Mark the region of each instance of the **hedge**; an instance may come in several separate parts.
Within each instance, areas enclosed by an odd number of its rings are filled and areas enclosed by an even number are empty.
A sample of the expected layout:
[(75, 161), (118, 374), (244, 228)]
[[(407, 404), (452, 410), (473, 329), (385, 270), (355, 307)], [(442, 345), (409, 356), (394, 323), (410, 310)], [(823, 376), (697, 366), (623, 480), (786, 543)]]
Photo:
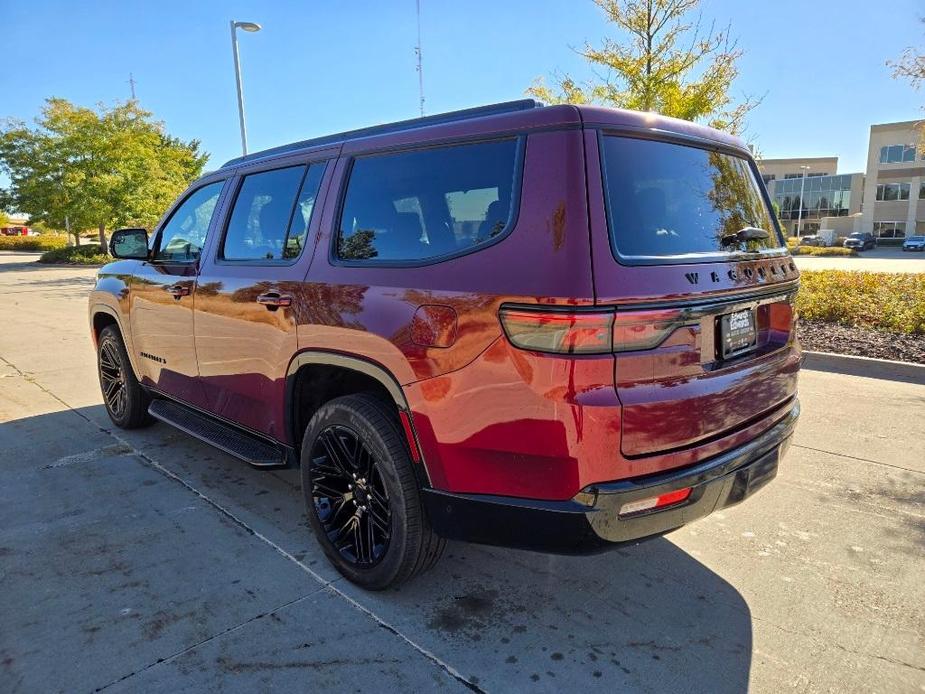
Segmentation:
[(855, 249), (836, 246), (829, 247), (813, 246), (797, 246), (790, 249), (791, 255), (831, 256), (846, 257), (859, 255)]
[(67, 245), (67, 237), (64, 235), (42, 234), (37, 236), (6, 236), (0, 235), (0, 251), (4, 250), (11, 251), (46, 251), (63, 248)]
[(797, 311), (801, 319), (826, 321), (851, 326), (865, 327), (889, 332), (925, 335), (925, 273), (880, 273), (833, 270), (801, 271), (801, 285), (797, 298)]
[(113, 260), (110, 256), (99, 253), (99, 244), (87, 244), (75, 247), (67, 247), (50, 250), (46, 252), (39, 258), (38, 262), (49, 264), (97, 265), (108, 263)]

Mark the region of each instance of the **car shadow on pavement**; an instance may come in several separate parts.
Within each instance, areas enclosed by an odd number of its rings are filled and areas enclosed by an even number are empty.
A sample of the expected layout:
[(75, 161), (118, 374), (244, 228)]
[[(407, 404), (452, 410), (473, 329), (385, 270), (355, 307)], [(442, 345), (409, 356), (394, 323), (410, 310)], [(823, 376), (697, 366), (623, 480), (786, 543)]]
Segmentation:
[[(254, 469), (162, 424), (131, 432), (113, 431), (101, 405), (0, 422), (0, 441), (7, 481), (0, 490), (0, 589), (7, 598), (0, 641), (0, 679), (42, 689), (102, 687), (130, 673), (143, 672), (145, 688), (182, 688), (183, 677), (207, 677), (199, 683), (224, 690), (236, 673), (251, 672), (259, 650), (261, 687), (281, 686), (297, 674), (304, 688), (314, 680), (330, 682), (330, 671), (291, 667), (331, 637), (330, 618), (261, 620), (261, 640), (247, 638), (248, 619), (327, 586), (336, 615), (390, 638), (428, 666), (455, 672), (472, 688), (494, 691), (548, 691), (579, 687), (594, 690), (740, 692), (747, 690), (752, 656), (751, 610), (735, 587), (665, 537), (588, 557), (566, 557), (451, 542), (438, 567), (397, 589), (372, 594), (347, 583), (330, 567), (308, 529), (296, 470), (269, 472)], [(342, 643), (342, 661), (358, 657), (352, 643)]]

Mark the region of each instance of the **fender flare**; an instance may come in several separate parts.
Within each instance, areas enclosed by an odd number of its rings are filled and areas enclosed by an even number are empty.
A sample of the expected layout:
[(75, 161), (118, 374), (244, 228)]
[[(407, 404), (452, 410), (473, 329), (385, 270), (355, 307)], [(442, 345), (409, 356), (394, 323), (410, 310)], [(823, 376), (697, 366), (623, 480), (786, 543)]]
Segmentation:
[(94, 303), (90, 309), (90, 323), (91, 331), (94, 330), (94, 320), (97, 315), (103, 313), (112, 317), (115, 321), (124, 342), (131, 366), (136, 379), (140, 381), (138, 377), (139, 373), (136, 363), (134, 346), (131, 334), (125, 328), (119, 311), (104, 303)]
[(406, 415), (411, 437), (419, 453), (427, 484), (430, 484), (430, 476), (406, 397), (398, 381), (390, 371), (378, 363), (363, 358), (331, 351), (310, 349), (296, 354), (289, 363), (286, 374), (285, 399), (285, 426), (291, 441), (296, 442), (299, 432), (295, 432), (293, 397), (297, 373), (303, 366), (316, 365), (333, 366), (359, 372), (376, 380), (386, 389), (400, 413)]

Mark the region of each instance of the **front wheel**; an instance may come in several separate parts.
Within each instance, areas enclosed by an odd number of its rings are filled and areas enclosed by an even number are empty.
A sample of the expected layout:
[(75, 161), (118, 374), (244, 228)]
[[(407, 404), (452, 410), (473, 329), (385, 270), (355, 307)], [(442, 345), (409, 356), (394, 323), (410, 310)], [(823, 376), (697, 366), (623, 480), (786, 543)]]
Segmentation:
[(147, 411), (151, 399), (136, 379), (120, 331), (113, 325), (104, 328), (99, 335), (98, 344), (98, 373), (104, 402), (108, 415), (115, 425), (124, 429), (131, 429), (145, 426), (153, 422)]
[(446, 542), (432, 531), (423, 507), (416, 476), (393, 409), (373, 394), (359, 394), (337, 398), (323, 405), (309, 421), (303, 439), (301, 457), (302, 485), (310, 524), (325, 554), (343, 576), (364, 588), (378, 590), (400, 584), (434, 565), (443, 552)]

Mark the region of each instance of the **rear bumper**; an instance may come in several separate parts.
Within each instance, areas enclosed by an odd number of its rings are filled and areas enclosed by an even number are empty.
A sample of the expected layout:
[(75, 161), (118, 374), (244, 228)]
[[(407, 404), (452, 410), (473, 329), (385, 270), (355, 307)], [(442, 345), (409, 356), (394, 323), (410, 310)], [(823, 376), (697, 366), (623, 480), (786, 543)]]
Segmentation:
[[(625, 543), (664, 534), (720, 509), (740, 502), (761, 488), (776, 475), (778, 464), (787, 449), (799, 415), (799, 403), (795, 401), (792, 408), (771, 428), (747, 444), (695, 465), (659, 474), (589, 486), (569, 501), (551, 501), (471, 494), (455, 494), (432, 489), (424, 489), (424, 498), (433, 527), (438, 534), (451, 539), (565, 554), (593, 553)], [(625, 503), (656, 496), (687, 487), (693, 488), (686, 502), (665, 509), (624, 516), (618, 512)]]

